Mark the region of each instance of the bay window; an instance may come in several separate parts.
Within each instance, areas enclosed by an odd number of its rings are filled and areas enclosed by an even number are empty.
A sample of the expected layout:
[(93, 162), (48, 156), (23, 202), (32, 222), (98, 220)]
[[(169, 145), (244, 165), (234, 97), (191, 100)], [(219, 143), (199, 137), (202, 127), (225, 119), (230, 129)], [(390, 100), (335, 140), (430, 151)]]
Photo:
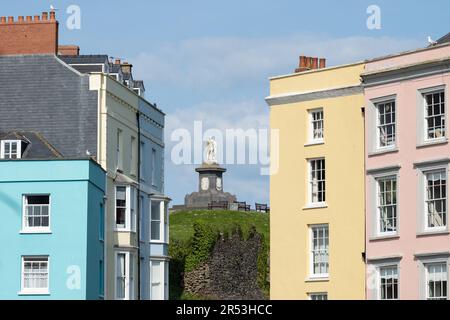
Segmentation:
[(135, 188), (131, 186), (116, 186), (115, 195), (115, 215), (116, 229), (119, 231), (136, 231), (136, 205), (137, 197)]

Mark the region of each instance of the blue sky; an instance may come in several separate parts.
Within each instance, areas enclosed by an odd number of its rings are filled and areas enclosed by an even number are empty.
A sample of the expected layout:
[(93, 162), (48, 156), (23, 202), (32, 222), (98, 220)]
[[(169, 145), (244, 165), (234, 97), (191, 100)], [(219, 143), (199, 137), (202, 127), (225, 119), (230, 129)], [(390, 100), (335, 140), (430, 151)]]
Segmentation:
[[(104, 53), (111, 56), (124, 58), (133, 63), (135, 76), (145, 80), (148, 99), (158, 104), (167, 114), (166, 139), (166, 193), (174, 199), (173, 204), (183, 203), (184, 195), (197, 189), (197, 178), (192, 165), (175, 166), (170, 160), (170, 152), (173, 145), (170, 134), (177, 128), (191, 129), (195, 120), (202, 120), (204, 128), (268, 128), (268, 108), (263, 99), (268, 95), (268, 77), (292, 72), (295, 68), (300, 54), (325, 57), (331, 65), (346, 63), (424, 46), (428, 35), (435, 39), (449, 32), (448, 15), (450, 4), (449, 0), (417, 1), (360, 0), (270, 1), (260, 0), (234, 1), (192, 0), (76, 1), (43, 1), (17, 0), (1, 4), (1, 16), (33, 15), (48, 10), (51, 4), (58, 8), (57, 16), (60, 23), (60, 44), (79, 44), (82, 54)], [(228, 171), (224, 179), (224, 190), (237, 194), (238, 198), (249, 203), (269, 201), (268, 177), (260, 176), (259, 165), (227, 165)], [(68, 30), (65, 24), (67, 17), (66, 8), (73, 4), (81, 8), (81, 30)], [(380, 6), (382, 29), (370, 30), (366, 27), (367, 7), (372, 4)]]

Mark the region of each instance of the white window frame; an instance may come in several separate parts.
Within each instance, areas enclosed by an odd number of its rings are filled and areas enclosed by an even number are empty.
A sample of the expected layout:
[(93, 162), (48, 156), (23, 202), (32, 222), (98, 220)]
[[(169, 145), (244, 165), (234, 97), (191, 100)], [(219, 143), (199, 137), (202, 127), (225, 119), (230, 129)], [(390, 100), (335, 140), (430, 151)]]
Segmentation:
[[(321, 157), (323, 158), (318, 158), (308, 159), (308, 189), (307, 187), (308, 193), (308, 207), (322, 207), (326, 206), (326, 198), (327, 200), (326, 193), (326, 162), (325, 158)], [(315, 202), (313, 202), (313, 183), (314, 183), (312, 179), (312, 166), (313, 162), (317, 162), (318, 161), (323, 161), (323, 165), (325, 166), (325, 169), (323, 169), (325, 177), (325, 179), (323, 179), (324, 185), (324, 189), (323, 193), (325, 200), (320, 202), (319, 201)], [(319, 181), (317, 181), (317, 194), (319, 191), (318, 192), (319, 185)]]
[[(390, 236), (397, 235), (399, 231), (399, 206), (398, 199), (399, 201), (398, 173), (390, 174), (374, 177), (375, 182), (376, 202), (376, 228), (375, 228), (377, 236)], [(396, 190), (395, 188), (396, 196), (395, 210), (396, 214), (396, 226), (395, 231), (382, 231), (380, 226), (381, 220), (381, 214), (380, 210), (381, 206), (380, 199), (380, 182), (384, 180), (395, 180), (396, 184)]]
[(157, 299), (160, 300), (167, 300), (168, 298), (168, 261), (167, 261), (163, 259), (158, 259), (150, 258), (149, 264), (150, 264), (149, 272), (150, 292), (150, 300), (155, 300), (152, 294), (153, 292), (153, 263), (160, 263), (160, 280), (159, 278), (160, 293), (161, 299)]
[[(376, 140), (375, 145), (377, 150), (381, 151), (382, 150), (396, 149), (398, 135), (397, 134), (397, 125), (398, 127), (397, 118), (397, 101), (395, 97), (393, 99), (392, 97), (384, 100), (379, 100), (374, 102), (375, 110), (375, 114), (376, 116), (375, 121), (376, 135), (375, 133)], [(380, 133), (380, 127), (382, 126), (380, 122), (380, 111), (379, 109), (380, 105), (385, 105), (390, 103), (395, 105), (395, 110), (393, 114), (395, 118), (395, 121), (388, 124), (383, 124), (383, 126), (394, 125), (394, 130), (393, 132), (394, 136), (394, 140), (392, 144), (384, 146), (381, 146)]]
[[(308, 128), (309, 128), (308, 133), (308, 144), (319, 144), (324, 143), (324, 134), (325, 130), (324, 123), (325, 125), (324, 116), (324, 112), (323, 108), (316, 108), (318, 109), (314, 109), (308, 110), (309, 125)], [(322, 124), (322, 137), (320, 138), (314, 138), (315, 133), (314, 130), (314, 122), (321, 122)], [(321, 113), (323, 117), (319, 120), (314, 120), (314, 115), (319, 114)]]
[[(114, 217), (115, 231), (136, 232), (136, 215), (137, 215), (136, 211), (137, 193), (137, 189), (132, 186), (128, 185), (115, 185), (114, 192)], [(117, 187), (122, 187), (126, 189), (126, 199), (125, 222), (125, 227), (120, 227), (116, 224), (117, 206)]]
[[(425, 232), (433, 232), (446, 231), (448, 227), (448, 176), (447, 167), (443, 167), (437, 168), (422, 171), (423, 177), (423, 200), (424, 198), (423, 207), (423, 214), (424, 228)], [(445, 215), (445, 226), (431, 227), (428, 226), (429, 219), (428, 214), (428, 208), (427, 201), (428, 203), (427, 188), (427, 174), (439, 173), (437, 172), (444, 172), (446, 181), (446, 185), (445, 206), (446, 210)]]
[[(50, 285), (50, 258), (48, 255), (36, 256), (32, 255), (28, 256), (25, 255), (21, 257), (21, 289), (19, 293), (17, 294), (22, 295), (49, 295), (50, 293), (49, 289)], [(43, 261), (47, 260), (46, 261), (47, 265), (47, 287), (45, 288), (26, 288), (24, 287), (25, 277), (24, 278), (25, 272), (25, 260), (27, 259), (39, 259)]]
[[(149, 219), (150, 223), (149, 228), (149, 242), (154, 243), (167, 243), (168, 235), (168, 225), (167, 221), (168, 217), (166, 217), (167, 206), (165, 201), (164, 200), (156, 199), (150, 199), (150, 210)], [(155, 221), (159, 221), (160, 231), (160, 235), (159, 239), (152, 239), (152, 222)], [(152, 202), (159, 202), (159, 220), (153, 220), (152, 213)]]
[[(22, 197), (22, 228), (20, 232), (21, 233), (51, 233), (51, 205), (52, 201), (51, 198), (51, 194), (24, 194)], [(48, 196), (49, 200), (48, 209), (48, 226), (46, 227), (33, 227), (27, 226), (26, 216), (27, 202), (28, 197), (32, 197), (34, 196)]]
[(11, 145), (13, 144), (17, 144), (16, 151), (17, 154), (15, 159), (21, 159), (22, 151), (21, 149), (22, 145), (22, 141), (20, 140), (3, 140), (1, 141), (0, 150), (0, 158), (3, 159), (14, 159), (12, 158), (5, 158), (6, 152), (5, 147), (6, 143), (9, 143), (10, 145), (9, 155), (11, 155)]
[(382, 299), (385, 300), (400, 300), (400, 273), (399, 264), (397, 263), (384, 263), (386, 264), (381, 264), (376, 266), (377, 277), (376, 288), (377, 296), (377, 300), (382, 300), (381, 297), (381, 269), (390, 268), (394, 268), (396, 269), (397, 287), (397, 298), (395, 299)]
[[(449, 280), (448, 275), (448, 261), (442, 260), (440, 261), (432, 262), (428, 262), (424, 263), (425, 279), (424, 290), (425, 288), (425, 296), (427, 300), (448, 300), (449, 296), (448, 295), (449, 290), (448, 287)], [(447, 290), (445, 299), (430, 299), (429, 294), (428, 286), (429, 276), (429, 270), (428, 268), (433, 265), (443, 265), (445, 266), (446, 284)]]
[[(115, 258), (114, 262), (115, 266), (114, 271), (114, 296), (116, 300), (134, 300), (134, 278), (135, 278), (134, 274), (135, 270), (134, 261), (134, 254), (128, 251), (116, 251), (114, 258)], [(125, 267), (124, 282), (125, 298), (119, 298), (117, 294), (117, 290), (118, 288), (117, 284), (118, 272), (117, 260), (119, 255), (125, 255)]]
[(328, 300), (328, 293), (326, 292), (315, 292), (313, 293), (309, 293), (308, 296), (309, 300), (316, 301), (321, 301)]
[[(318, 224), (316, 225), (310, 225), (309, 228), (309, 248), (310, 246), (309, 254), (310, 258), (309, 273), (309, 278), (312, 279), (328, 279), (329, 277), (329, 272), (330, 268), (329, 264), (330, 258), (330, 248), (329, 250), (330, 236), (329, 225), (327, 224)], [(327, 262), (328, 266), (327, 269), (328, 273), (316, 274), (314, 272), (314, 237), (313, 239), (314, 232), (313, 234), (314, 229), (321, 229), (323, 228), (327, 228), (328, 232), (327, 258)]]
[[(422, 101), (421, 106), (423, 109), (423, 139), (424, 143), (430, 143), (442, 141), (447, 141), (447, 126), (448, 128), (447, 119), (447, 105), (446, 100), (447, 96), (446, 93), (445, 86), (441, 86), (439, 87), (424, 89), (420, 90), (421, 97)], [(440, 137), (432, 138), (428, 138), (428, 123), (427, 118), (429, 117), (427, 113), (427, 101), (426, 97), (437, 93), (444, 93), (444, 113), (440, 115), (442, 115), (444, 122), (444, 135)]]

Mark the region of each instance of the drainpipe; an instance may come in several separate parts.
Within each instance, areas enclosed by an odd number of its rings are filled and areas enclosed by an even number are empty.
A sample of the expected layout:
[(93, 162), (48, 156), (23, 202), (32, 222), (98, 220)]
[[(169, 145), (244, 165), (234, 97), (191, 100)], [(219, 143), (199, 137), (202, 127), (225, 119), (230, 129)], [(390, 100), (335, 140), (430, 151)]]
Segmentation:
[(138, 257), (137, 270), (138, 288), (138, 292), (137, 294), (138, 300), (141, 300), (141, 274), (140, 270), (141, 262), (141, 255), (140, 236), (141, 232), (140, 228), (141, 228), (140, 224), (141, 212), (140, 204), (141, 194), (140, 177), (141, 171), (140, 173), (141, 163), (141, 129), (140, 124), (139, 109), (136, 113), (136, 118), (138, 130), (137, 147), (137, 155), (138, 163), (137, 170), (138, 190), (137, 194), (138, 196), (136, 208), (137, 208), (137, 216), (136, 214), (137, 219), (136, 223), (137, 239)]

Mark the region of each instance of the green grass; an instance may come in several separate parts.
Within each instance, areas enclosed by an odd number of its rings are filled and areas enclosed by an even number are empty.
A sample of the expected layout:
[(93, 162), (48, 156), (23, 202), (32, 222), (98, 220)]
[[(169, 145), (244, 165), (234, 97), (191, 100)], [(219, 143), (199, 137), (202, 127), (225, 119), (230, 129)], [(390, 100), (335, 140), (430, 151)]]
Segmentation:
[(192, 211), (180, 211), (170, 214), (170, 240), (176, 240), (184, 242), (190, 240), (194, 232), (193, 226), (195, 222), (200, 222), (208, 225), (219, 232), (229, 232), (233, 230), (235, 225), (239, 225), (242, 229), (244, 235), (247, 235), (253, 225), (257, 232), (263, 235), (267, 246), (269, 243), (269, 214), (252, 212), (239, 212), (223, 210), (194, 210)]
[[(172, 257), (170, 268), (170, 299), (177, 300), (188, 300), (209, 299), (209, 297), (197, 297), (186, 292), (178, 285), (181, 280), (181, 273), (189, 271), (206, 258), (208, 253), (201, 249), (209, 250), (211, 241), (210, 236), (215, 233), (229, 233), (235, 231), (238, 225), (245, 238), (249, 235), (251, 230), (255, 228), (257, 233), (263, 236), (264, 242), (258, 257), (258, 280), (260, 287), (268, 298), (269, 291), (269, 285), (266, 280), (267, 274), (267, 258), (269, 254), (269, 214), (256, 212), (240, 212), (224, 210), (193, 210), (191, 211), (178, 211), (170, 214), (170, 240), (169, 253)], [(197, 231), (194, 243), (194, 225), (197, 225)]]

